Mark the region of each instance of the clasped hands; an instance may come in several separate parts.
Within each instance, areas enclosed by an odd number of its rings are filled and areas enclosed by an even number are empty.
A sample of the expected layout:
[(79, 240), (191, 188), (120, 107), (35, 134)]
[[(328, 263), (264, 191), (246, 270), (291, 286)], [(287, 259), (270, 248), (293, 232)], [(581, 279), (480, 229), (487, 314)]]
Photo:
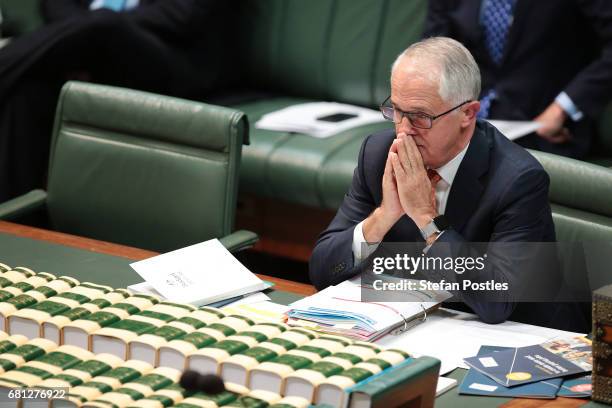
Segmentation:
[(382, 190), (383, 196), (381, 204), (365, 221), (363, 227), (364, 237), (367, 242), (380, 242), (384, 236), (399, 219), (405, 214), (409, 216), (421, 230), (426, 225), (439, 214), (437, 214), (435, 202), (432, 198), (432, 185), (430, 181), (420, 152), (413, 138), (408, 136), (404, 133), (399, 133), (389, 149), (382, 181)]

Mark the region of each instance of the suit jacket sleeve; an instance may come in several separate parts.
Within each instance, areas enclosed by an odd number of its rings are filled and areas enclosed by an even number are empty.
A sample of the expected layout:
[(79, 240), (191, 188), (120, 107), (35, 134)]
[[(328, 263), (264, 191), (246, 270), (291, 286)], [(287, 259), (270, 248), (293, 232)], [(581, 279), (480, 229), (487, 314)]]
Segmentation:
[(334, 218), (328, 227), (319, 237), (312, 254), (309, 265), (310, 280), (318, 290), (341, 282), (359, 273), (359, 268), (354, 266), (354, 262), (352, 250), (353, 233), (356, 225), (368, 217), (372, 211), (376, 208), (376, 204), (365, 180), (364, 171), (366, 152), (370, 136), (368, 136), (363, 143), (358, 158), (358, 164), (354, 172), (351, 186)]
[[(565, 91), (581, 111), (592, 117), (599, 115), (605, 106), (612, 98), (612, 3), (608, 0), (579, 0), (578, 2), (584, 15), (591, 24), (591, 29), (597, 33), (601, 47), (601, 52), (598, 58), (586, 67), (570, 82)], [(588, 29), (583, 26), (576, 29)], [(584, 46), (592, 46), (590, 43)]]
[[(550, 276), (537, 269), (540, 261), (550, 268), (554, 268), (556, 257), (552, 261), (549, 257), (551, 253), (542, 252), (554, 250), (553, 246), (538, 245), (547, 235), (547, 224), (542, 221), (550, 218), (550, 208), (548, 202), (549, 177), (542, 168), (533, 168), (519, 174), (501, 196), (497, 206), (498, 210), (492, 220), (493, 228), (492, 234), (486, 250), (487, 257), (484, 270), (465, 272), (462, 276), (451, 270), (434, 271), (428, 278), (434, 281), (461, 282), (465, 279), (475, 282), (486, 282), (492, 280), (499, 283), (507, 282), (509, 286), (508, 292), (496, 291), (489, 296), (480, 291), (462, 291), (454, 294), (471, 308), (486, 323), (500, 323), (507, 319), (512, 312), (519, 297), (524, 296), (527, 284), (535, 287), (536, 281), (541, 280), (550, 291), (555, 291), (559, 282), (555, 279), (552, 284), (547, 280)], [(470, 257), (474, 258), (484, 255), (457, 232), (451, 229), (443, 233), (426, 255), (444, 258)]]

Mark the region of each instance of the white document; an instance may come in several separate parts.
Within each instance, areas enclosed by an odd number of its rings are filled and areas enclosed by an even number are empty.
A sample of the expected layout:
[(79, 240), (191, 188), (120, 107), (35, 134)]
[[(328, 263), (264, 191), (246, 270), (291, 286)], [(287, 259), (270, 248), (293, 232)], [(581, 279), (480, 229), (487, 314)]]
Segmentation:
[[(255, 123), (255, 128), (279, 131), (304, 133), (317, 138), (326, 138), (349, 129), (367, 124), (386, 121), (379, 111), (352, 105), (333, 102), (313, 102), (295, 105), (263, 115), (261, 119)], [(344, 120), (334, 121), (334, 114), (337, 119), (341, 119), (340, 115), (355, 115)]]
[(475, 356), (482, 345), (513, 347), (520, 347), (539, 344), (552, 339), (584, 335), (579, 333), (574, 333), (509, 321), (500, 324), (492, 325), (481, 322), (476, 315), (447, 309), (439, 309), (429, 315), (426, 322), (420, 324), (399, 335), (388, 335), (375, 342), (385, 347), (397, 347), (415, 355), (426, 355), (441, 359), (442, 363), (441, 375), (457, 367), (467, 368), (463, 361), (464, 358)]
[(148, 283), (167, 300), (172, 301), (202, 305), (265, 289), (267, 285), (239, 262), (217, 239), (211, 240), (130, 264), (133, 269)]
[(457, 380), (456, 380), (452, 378), (443, 377), (439, 377), (438, 382), (436, 388), (436, 397), (455, 387), (457, 384)]
[(542, 126), (542, 124), (538, 122), (532, 121), (519, 121), (497, 120), (489, 120), (487, 121), (495, 127), (510, 140), (514, 140), (532, 133)]

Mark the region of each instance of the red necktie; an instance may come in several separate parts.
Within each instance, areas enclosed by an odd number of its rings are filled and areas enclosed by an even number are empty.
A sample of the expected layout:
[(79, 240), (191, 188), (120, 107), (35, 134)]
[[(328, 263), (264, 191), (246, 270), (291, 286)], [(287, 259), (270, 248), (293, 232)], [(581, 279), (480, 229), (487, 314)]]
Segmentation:
[(436, 199), (436, 194), (435, 196), (436, 190), (435, 190), (437, 183), (441, 180), (441, 176), (436, 171), (432, 169), (428, 169), (427, 172), (428, 177), (431, 183), (431, 197), (432, 203), (437, 213), (438, 207)]

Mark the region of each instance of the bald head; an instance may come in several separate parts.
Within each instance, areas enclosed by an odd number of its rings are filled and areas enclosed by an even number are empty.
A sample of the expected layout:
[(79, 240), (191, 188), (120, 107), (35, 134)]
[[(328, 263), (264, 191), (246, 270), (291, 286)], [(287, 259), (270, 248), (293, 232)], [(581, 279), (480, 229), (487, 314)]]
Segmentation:
[(439, 96), (446, 102), (452, 105), (458, 104), (468, 100), (478, 100), (481, 84), (479, 68), (470, 52), (458, 41), (444, 37), (433, 37), (413, 44), (398, 56), (392, 66), (391, 80), (400, 75), (404, 77), (408, 76), (437, 85)]

